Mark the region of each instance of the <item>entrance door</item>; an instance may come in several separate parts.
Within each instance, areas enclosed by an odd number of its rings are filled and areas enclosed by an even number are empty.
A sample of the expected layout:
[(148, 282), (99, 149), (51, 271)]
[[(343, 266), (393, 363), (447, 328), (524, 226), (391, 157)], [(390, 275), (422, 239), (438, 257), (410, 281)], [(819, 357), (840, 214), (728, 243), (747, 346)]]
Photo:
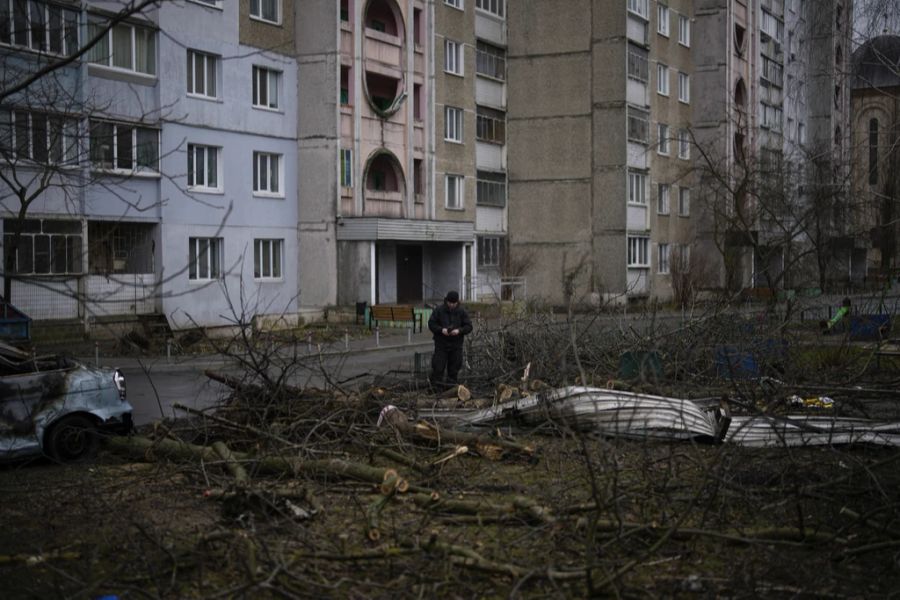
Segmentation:
[(422, 247), (413, 245), (397, 245), (397, 303), (416, 303), (422, 301)]

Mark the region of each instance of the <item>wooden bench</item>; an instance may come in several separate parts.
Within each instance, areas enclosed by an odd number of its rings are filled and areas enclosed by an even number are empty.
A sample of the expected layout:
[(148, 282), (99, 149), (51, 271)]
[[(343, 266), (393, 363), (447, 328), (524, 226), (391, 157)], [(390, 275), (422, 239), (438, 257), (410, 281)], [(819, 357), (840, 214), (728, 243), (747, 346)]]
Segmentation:
[(416, 326), (418, 323), (418, 332), (423, 331), (423, 326), (422, 315), (416, 313), (414, 307), (410, 305), (373, 305), (370, 310), (370, 315), (369, 328), (371, 329), (373, 325), (378, 326), (379, 321), (407, 322), (411, 323), (414, 332), (416, 332)]

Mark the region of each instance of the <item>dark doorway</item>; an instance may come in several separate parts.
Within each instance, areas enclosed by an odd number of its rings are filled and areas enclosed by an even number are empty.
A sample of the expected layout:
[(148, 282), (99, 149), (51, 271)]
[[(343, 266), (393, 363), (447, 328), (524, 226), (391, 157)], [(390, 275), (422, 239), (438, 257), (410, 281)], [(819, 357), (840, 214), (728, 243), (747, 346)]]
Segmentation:
[(397, 245), (397, 302), (402, 303), (415, 303), (422, 301), (422, 247), (413, 245)]

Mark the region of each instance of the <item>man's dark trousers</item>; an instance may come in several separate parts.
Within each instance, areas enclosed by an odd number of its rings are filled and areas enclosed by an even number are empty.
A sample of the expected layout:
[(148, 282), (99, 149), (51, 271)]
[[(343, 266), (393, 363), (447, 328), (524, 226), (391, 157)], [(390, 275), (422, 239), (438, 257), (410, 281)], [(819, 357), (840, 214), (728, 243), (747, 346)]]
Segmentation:
[(434, 353), (432, 359), (432, 370), (431, 381), (436, 384), (442, 382), (445, 368), (447, 372), (447, 381), (455, 384), (457, 381), (457, 377), (463, 363), (463, 350), (462, 345), (446, 346), (436, 344)]

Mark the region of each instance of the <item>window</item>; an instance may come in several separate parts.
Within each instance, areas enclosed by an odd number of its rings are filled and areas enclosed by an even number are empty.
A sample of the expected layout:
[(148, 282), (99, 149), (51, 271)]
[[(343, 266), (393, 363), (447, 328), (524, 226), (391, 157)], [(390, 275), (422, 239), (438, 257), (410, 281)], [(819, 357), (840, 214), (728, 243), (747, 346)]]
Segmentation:
[(501, 80), (505, 80), (506, 64), (506, 50), (478, 40), (476, 48), (476, 73)]
[(70, 55), (78, 50), (78, 12), (54, 5), (50, 5), (32, 0), (0, 0), (0, 43), (25, 47), (39, 52), (61, 55)]
[(649, 237), (628, 236), (627, 241), (627, 267), (649, 267)]
[(504, 17), (504, 6), (505, 0), (476, 0), (475, 3), (476, 8), (493, 14), (500, 17)]
[(770, 83), (780, 87), (783, 85), (783, 66), (777, 62), (765, 56), (762, 56), (762, 78)]
[(280, 23), (280, 4), (281, 0), (250, 0), (250, 17), (261, 20), (277, 24)]
[(645, 19), (649, 18), (648, 0), (628, 0), (627, 5), (628, 11), (629, 11)]
[(137, 172), (158, 172), (159, 158), (159, 130), (126, 124), (92, 120), (90, 134), (90, 155), (93, 168), (107, 170)]
[(662, 155), (669, 155), (669, 137), (668, 124), (658, 123), (658, 153)]
[(217, 98), (217, 71), (218, 57), (208, 54), (192, 50), (187, 50), (187, 93), (197, 95), (213, 98)]
[(679, 203), (678, 208), (679, 216), (690, 216), (690, 188), (684, 187), (679, 187)]
[(667, 65), (660, 63), (657, 66), (657, 90), (660, 95), (669, 96), (669, 71)]
[(476, 174), (476, 204), (478, 205), (502, 207), (506, 205), (506, 173), (501, 173), (488, 171), (478, 170)]
[(281, 72), (263, 67), (254, 66), (252, 74), (252, 102), (255, 107), (274, 109), (278, 109), (279, 105), (279, 90), (280, 86)]
[(463, 75), (463, 60), (462, 45), (458, 42), (447, 39), (445, 43), (444, 71), (450, 73), (458, 75)]
[(658, 13), (657, 17), (658, 21), (657, 26), (658, 24), (657, 30), (659, 34), (668, 37), (669, 35), (669, 8), (665, 5), (660, 3), (658, 6)]
[(222, 4), (222, 0), (191, 0), (195, 2), (217, 8), (221, 8)]
[(736, 23), (735, 22), (734, 29), (734, 43), (735, 51), (739, 56), (743, 55), (745, 47), (746, 33), (746, 29), (742, 26)]
[(678, 133), (678, 157), (681, 159), (690, 159), (690, 142), (688, 132), (686, 129), (680, 129)]
[(223, 242), (222, 238), (193, 238), (189, 239), (189, 249), (188, 268), (190, 280), (210, 280), (222, 278), (222, 250)]
[(678, 43), (688, 47), (690, 46), (690, 20), (687, 16), (679, 15), (678, 22), (679, 20)]
[(253, 153), (253, 191), (260, 194), (281, 195), (281, 155), (257, 151)]
[(657, 270), (658, 274), (668, 274), (670, 271), (669, 261), (670, 263), (670, 246), (666, 243), (660, 243), (658, 247)]
[(61, 164), (76, 164), (78, 160), (78, 120), (60, 115), (21, 110), (0, 109), (0, 150), (7, 158), (30, 159), (40, 163)]
[(632, 171), (628, 171), (628, 203), (645, 205), (647, 203), (646, 196), (646, 174)]
[(780, 131), (782, 127), (783, 112), (781, 108), (763, 103), (760, 104), (760, 116), (761, 126), (776, 131)]
[(283, 240), (279, 239), (254, 239), (254, 279), (280, 279), (282, 276)]
[(479, 236), (476, 237), (477, 249), (477, 263), (479, 268), (497, 268), (501, 266), (504, 249), (504, 238), (497, 236)]
[[(156, 75), (156, 34), (155, 30), (135, 25), (120, 23), (109, 29), (97, 43), (89, 51), (88, 58), (90, 62), (108, 67), (152, 75)], [(91, 39), (102, 32), (105, 26), (104, 22), (93, 20), (88, 23), (88, 38)]]
[(463, 2), (463, 0), (444, 0), (444, 3), (449, 6), (462, 10), (464, 9)]
[(219, 185), (219, 156), (220, 148), (211, 146), (188, 144), (188, 188), (217, 191), (221, 189)]
[(446, 141), (463, 142), (463, 110), (459, 108), (449, 106), (445, 106), (445, 128), (444, 137)]
[(646, 111), (634, 108), (629, 106), (627, 110), (627, 136), (629, 141), (646, 144), (648, 143), (649, 113)]
[(477, 106), (476, 127), (476, 138), (481, 141), (502, 144), (505, 142), (505, 112), (481, 106)]
[(773, 15), (765, 10), (762, 11), (760, 30), (765, 34), (776, 41), (781, 42), (783, 35), (783, 22)]
[(680, 102), (686, 103), (690, 103), (690, 82), (689, 75), (681, 72), (678, 72), (678, 98)]
[(25, 219), (16, 224), (12, 219), (4, 219), (4, 231), (11, 232), (17, 225), (22, 227), (17, 248), (13, 248), (14, 234), (8, 233), (4, 234), (4, 266), (11, 265), (14, 273), (19, 274), (79, 274), (83, 272), (82, 263), (82, 225), (80, 221), (70, 220), (53, 220)]
[(445, 207), (449, 209), (460, 210), (464, 209), (464, 177), (457, 175), (445, 175)]
[(669, 184), (662, 183), (658, 184), (657, 213), (661, 215), (668, 215), (670, 211), (669, 206), (670, 187)]
[(649, 77), (649, 52), (645, 49), (630, 43), (628, 44), (627, 73), (628, 77), (646, 83)]
[(870, 185), (877, 185), (878, 181), (878, 151), (879, 123), (878, 119), (872, 118), (869, 122), (869, 155), (868, 159), (869, 167), (869, 174), (868, 181)]
[(352, 179), (352, 149), (340, 149), (340, 185), (343, 187), (352, 187), (353, 184)]

